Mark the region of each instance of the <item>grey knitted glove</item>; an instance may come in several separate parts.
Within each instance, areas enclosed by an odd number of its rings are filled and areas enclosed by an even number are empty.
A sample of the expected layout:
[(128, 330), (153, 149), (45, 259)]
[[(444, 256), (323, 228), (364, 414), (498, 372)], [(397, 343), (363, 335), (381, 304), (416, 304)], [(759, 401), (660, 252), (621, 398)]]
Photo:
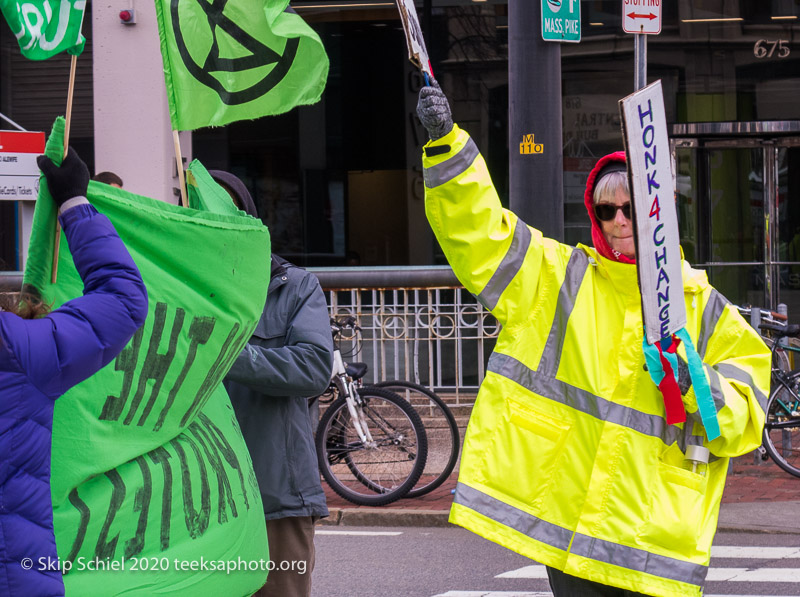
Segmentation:
[(417, 113), (423, 125), (426, 129), (431, 139), (436, 140), (448, 134), (453, 129), (453, 122), (450, 107), (447, 99), (436, 80), (432, 78), (430, 78), (431, 86), (422, 87), (419, 93), (419, 98), (417, 108)]

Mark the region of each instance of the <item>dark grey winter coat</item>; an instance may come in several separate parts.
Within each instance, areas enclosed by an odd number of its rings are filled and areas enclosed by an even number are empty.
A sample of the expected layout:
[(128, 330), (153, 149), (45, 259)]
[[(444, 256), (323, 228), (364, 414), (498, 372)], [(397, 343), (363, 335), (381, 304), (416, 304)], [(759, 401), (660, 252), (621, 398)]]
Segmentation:
[(333, 348), (326, 302), (318, 281), (314, 275), (273, 255), (271, 277), (264, 311), (252, 337), (226, 377), (225, 384), (252, 458), (263, 501), (266, 518), (273, 519), (297, 516), (327, 516), (328, 512), (319, 475), (307, 398), (322, 393), (327, 387), (331, 376)]

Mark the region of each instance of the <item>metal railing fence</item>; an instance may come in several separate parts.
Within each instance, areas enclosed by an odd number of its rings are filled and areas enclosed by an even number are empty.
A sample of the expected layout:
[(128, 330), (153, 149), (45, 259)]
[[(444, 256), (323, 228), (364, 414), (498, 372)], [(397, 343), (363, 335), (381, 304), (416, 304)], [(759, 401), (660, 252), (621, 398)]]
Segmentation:
[(499, 332), (499, 323), (458, 282), (448, 266), (436, 267), (311, 269), (318, 277), (325, 292), (332, 317), (354, 316), (361, 329), (359, 333), (343, 340), (340, 345), (345, 361), (365, 362), (369, 367), (367, 383), (393, 379), (403, 379), (429, 387), (455, 404), (472, 402), (485, 375), (487, 363)]

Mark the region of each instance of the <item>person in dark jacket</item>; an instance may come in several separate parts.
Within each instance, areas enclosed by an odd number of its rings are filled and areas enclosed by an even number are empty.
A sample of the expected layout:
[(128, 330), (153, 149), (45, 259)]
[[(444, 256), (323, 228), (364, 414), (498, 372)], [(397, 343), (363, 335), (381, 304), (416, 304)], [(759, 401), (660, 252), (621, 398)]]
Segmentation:
[[(321, 485), (307, 398), (322, 393), (327, 387), (331, 376), (333, 348), (326, 301), (318, 281), (314, 275), (274, 255), (271, 262), (271, 277), (263, 314), (250, 341), (234, 363), (224, 382), (252, 458), (264, 506), (270, 556), (273, 563), (265, 585), (256, 596), (299, 597), (310, 595), (312, 570), (314, 565), (314, 526), (317, 520), (328, 515), (325, 496)], [(250, 195), (243, 183), (229, 172), (210, 171), (211, 176), (228, 191), (239, 208), (258, 218)]]
[(64, 596), (64, 588), (57, 562), (49, 481), (52, 420), (56, 398), (106, 365), (121, 351), (146, 318), (148, 301), (145, 287), (137, 267), (108, 219), (96, 211), (86, 199), (89, 170), (72, 149), (59, 168), (43, 155), (37, 161), (45, 176), (51, 195), (59, 207), (59, 220), (66, 235), (76, 268), (84, 283), (84, 296), (69, 301), (43, 317), (32, 319), (42, 307), (25, 299), (5, 300), (0, 316), (0, 596)]

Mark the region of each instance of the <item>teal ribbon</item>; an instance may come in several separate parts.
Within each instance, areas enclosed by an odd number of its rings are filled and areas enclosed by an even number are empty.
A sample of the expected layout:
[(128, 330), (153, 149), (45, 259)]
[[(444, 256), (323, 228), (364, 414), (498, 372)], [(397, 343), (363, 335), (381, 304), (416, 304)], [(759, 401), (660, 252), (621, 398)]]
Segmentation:
[[(689, 335), (685, 328), (682, 328), (675, 333), (684, 342), (688, 361), (688, 366), (702, 423), (705, 429), (708, 440), (712, 441), (721, 435), (716, 410), (711, 393), (711, 389), (704, 368), (701, 358), (697, 352)], [(675, 371), (677, 372), (677, 365)]]
[(648, 372), (652, 380), (658, 388), (665, 375), (665, 372), (662, 366), (658, 349), (655, 344), (649, 344), (646, 339), (646, 332), (643, 339), (643, 350)]

